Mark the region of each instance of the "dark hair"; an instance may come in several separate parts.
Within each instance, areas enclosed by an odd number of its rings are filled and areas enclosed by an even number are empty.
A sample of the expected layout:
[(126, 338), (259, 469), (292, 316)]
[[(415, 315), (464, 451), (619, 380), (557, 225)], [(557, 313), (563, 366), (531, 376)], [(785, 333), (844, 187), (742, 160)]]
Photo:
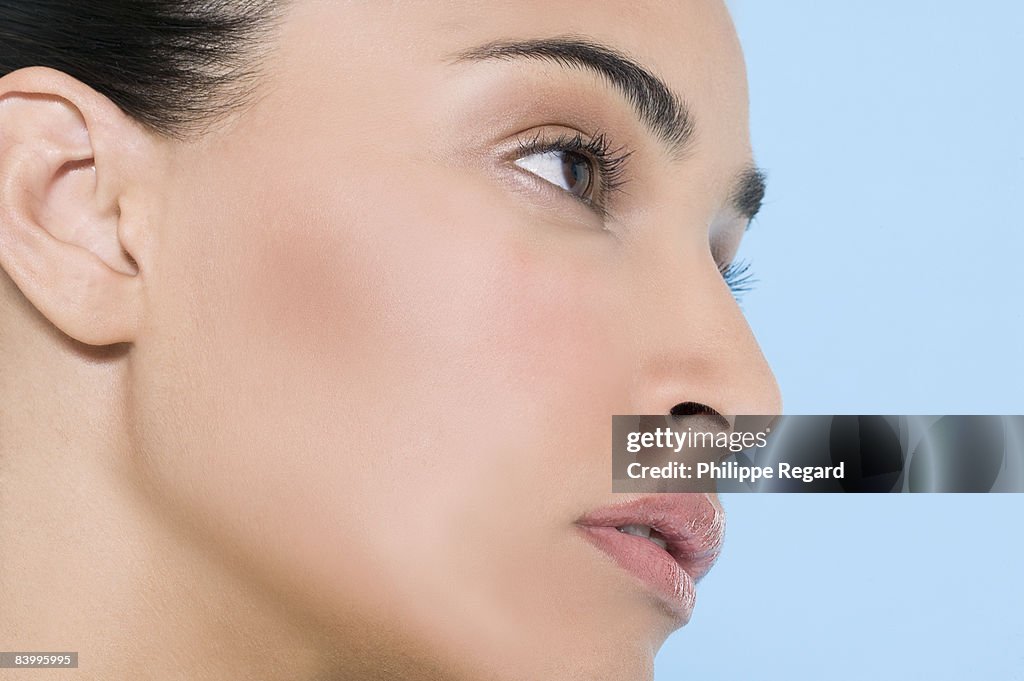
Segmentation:
[(126, 113), (149, 128), (170, 137), (184, 137), (247, 102), (255, 87), (258, 60), (253, 53), (273, 26), (281, 2), (277, 0), (0, 0), (0, 76), (29, 65), (55, 68), (79, 80), (108, 97)]

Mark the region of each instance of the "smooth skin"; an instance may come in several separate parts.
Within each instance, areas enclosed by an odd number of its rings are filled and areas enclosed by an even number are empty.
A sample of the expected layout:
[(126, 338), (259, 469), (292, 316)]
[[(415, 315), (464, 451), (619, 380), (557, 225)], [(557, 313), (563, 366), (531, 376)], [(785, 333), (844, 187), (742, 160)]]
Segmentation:
[[(142, 128), (91, 88), (59, 72), (33, 67), (0, 78), (0, 639), (7, 650), (79, 650), (79, 670), (10, 672), (11, 679), (495, 679), (647, 679), (660, 644), (678, 626), (643, 585), (584, 539), (575, 523), (584, 513), (628, 498), (610, 492), (610, 414), (663, 414), (682, 401), (702, 402), (725, 414), (779, 414), (778, 387), (718, 267), (733, 256), (747, 222), (732, 209), (733, 179), (751, 163), (744, 63), (728, 13), (719, 0), (623, 2), (327, 2), (296, 0), (262, 58), (264, 73), (254, 102), (196, 139), (175, 142)], [(669, 154), (618, 91), (593, 73), (539, 60), (454, 61), (451, 56), (495, 40), (532, 39), (577, 36), (608, 45), (647, 67), (687, 101), (697, 129), (685, 154)], [(629, 152), (625, 184), (601, 212), (509, 159), (521, 141), (549, 131), (604, 135)]]

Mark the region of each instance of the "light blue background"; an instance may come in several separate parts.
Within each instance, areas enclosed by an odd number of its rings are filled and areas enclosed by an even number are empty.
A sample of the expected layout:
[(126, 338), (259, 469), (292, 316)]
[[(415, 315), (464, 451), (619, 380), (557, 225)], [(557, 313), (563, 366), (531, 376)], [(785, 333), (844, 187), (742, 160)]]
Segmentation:
[[(783, 389), (786, 413), (1024, 413), (1024, 218), (1024, 2), (885, 1), (735, 0), (731, 4), (747, 57), (751, 85), (753, 137), (758, 161), (769, 172), (769, 195), (740, 255), (751, 260), (759, 283), (743, 306)], [(702, 583), (692, 623), (668, 642), (658, 659), (657, 679), (826, 680), (947, 679), (1024, 680), (1024, 495), (818, 496), (733, 494), (723, 498), (730, 517), (726, 548), (718, 565)]]

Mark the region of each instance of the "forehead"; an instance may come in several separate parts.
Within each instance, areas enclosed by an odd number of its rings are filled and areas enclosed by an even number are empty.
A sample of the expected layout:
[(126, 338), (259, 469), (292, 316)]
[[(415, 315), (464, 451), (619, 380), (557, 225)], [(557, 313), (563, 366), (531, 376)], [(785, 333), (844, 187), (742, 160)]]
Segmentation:
[(330, 78), (339, 66), (376, 69), (396, 74), (404, 70), (411, 74), (442, 64), (450, 56), (496, 40), (525, 40), (569, 36), (592, 40), (624, 53), (657, 75), (688, 102), (702, 133), (720, 132), (723, 138), (744, 138), (747, 122), (747, 96), (744, 60), (729, 14), (723, 0), (511, 0), (417, 0), (336, 2), (332, 0), (309, 0), (293, 5), (284, 29), (285, 48), (330, 52), (319, 74)]
[(729, 14), (721, 0), (667, 0), (657, 1), (635, 0), (569, 0), (555, 3), (542, 0), (488, 1), (479, 2), (432, 2), (428, 1), (402, 2), (395, 5), (399, 13), (422, 20), (421, 27), (434, 31), (436, 41), (487, 40), (498, 34), (511, 39), (563, 34), (583, 34), (608, 43), (628, 53), (669, 78), (682, 65), (687, 63), (702, 70), (743, 67)]

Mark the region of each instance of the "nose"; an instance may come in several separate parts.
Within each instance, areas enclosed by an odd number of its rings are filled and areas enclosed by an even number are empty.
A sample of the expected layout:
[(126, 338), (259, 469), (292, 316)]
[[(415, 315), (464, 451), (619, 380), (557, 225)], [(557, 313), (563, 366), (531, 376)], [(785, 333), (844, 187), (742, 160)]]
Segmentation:
[(650, 263), (642, 275), (641, 294), (636, 306), (637, 360), (632, 401), (636, 414), (688, 414), (717, 412), (723, 415), (776, 415), (781, 413), (782, 402), (778, 384), (744, 316), (710, 254)]

